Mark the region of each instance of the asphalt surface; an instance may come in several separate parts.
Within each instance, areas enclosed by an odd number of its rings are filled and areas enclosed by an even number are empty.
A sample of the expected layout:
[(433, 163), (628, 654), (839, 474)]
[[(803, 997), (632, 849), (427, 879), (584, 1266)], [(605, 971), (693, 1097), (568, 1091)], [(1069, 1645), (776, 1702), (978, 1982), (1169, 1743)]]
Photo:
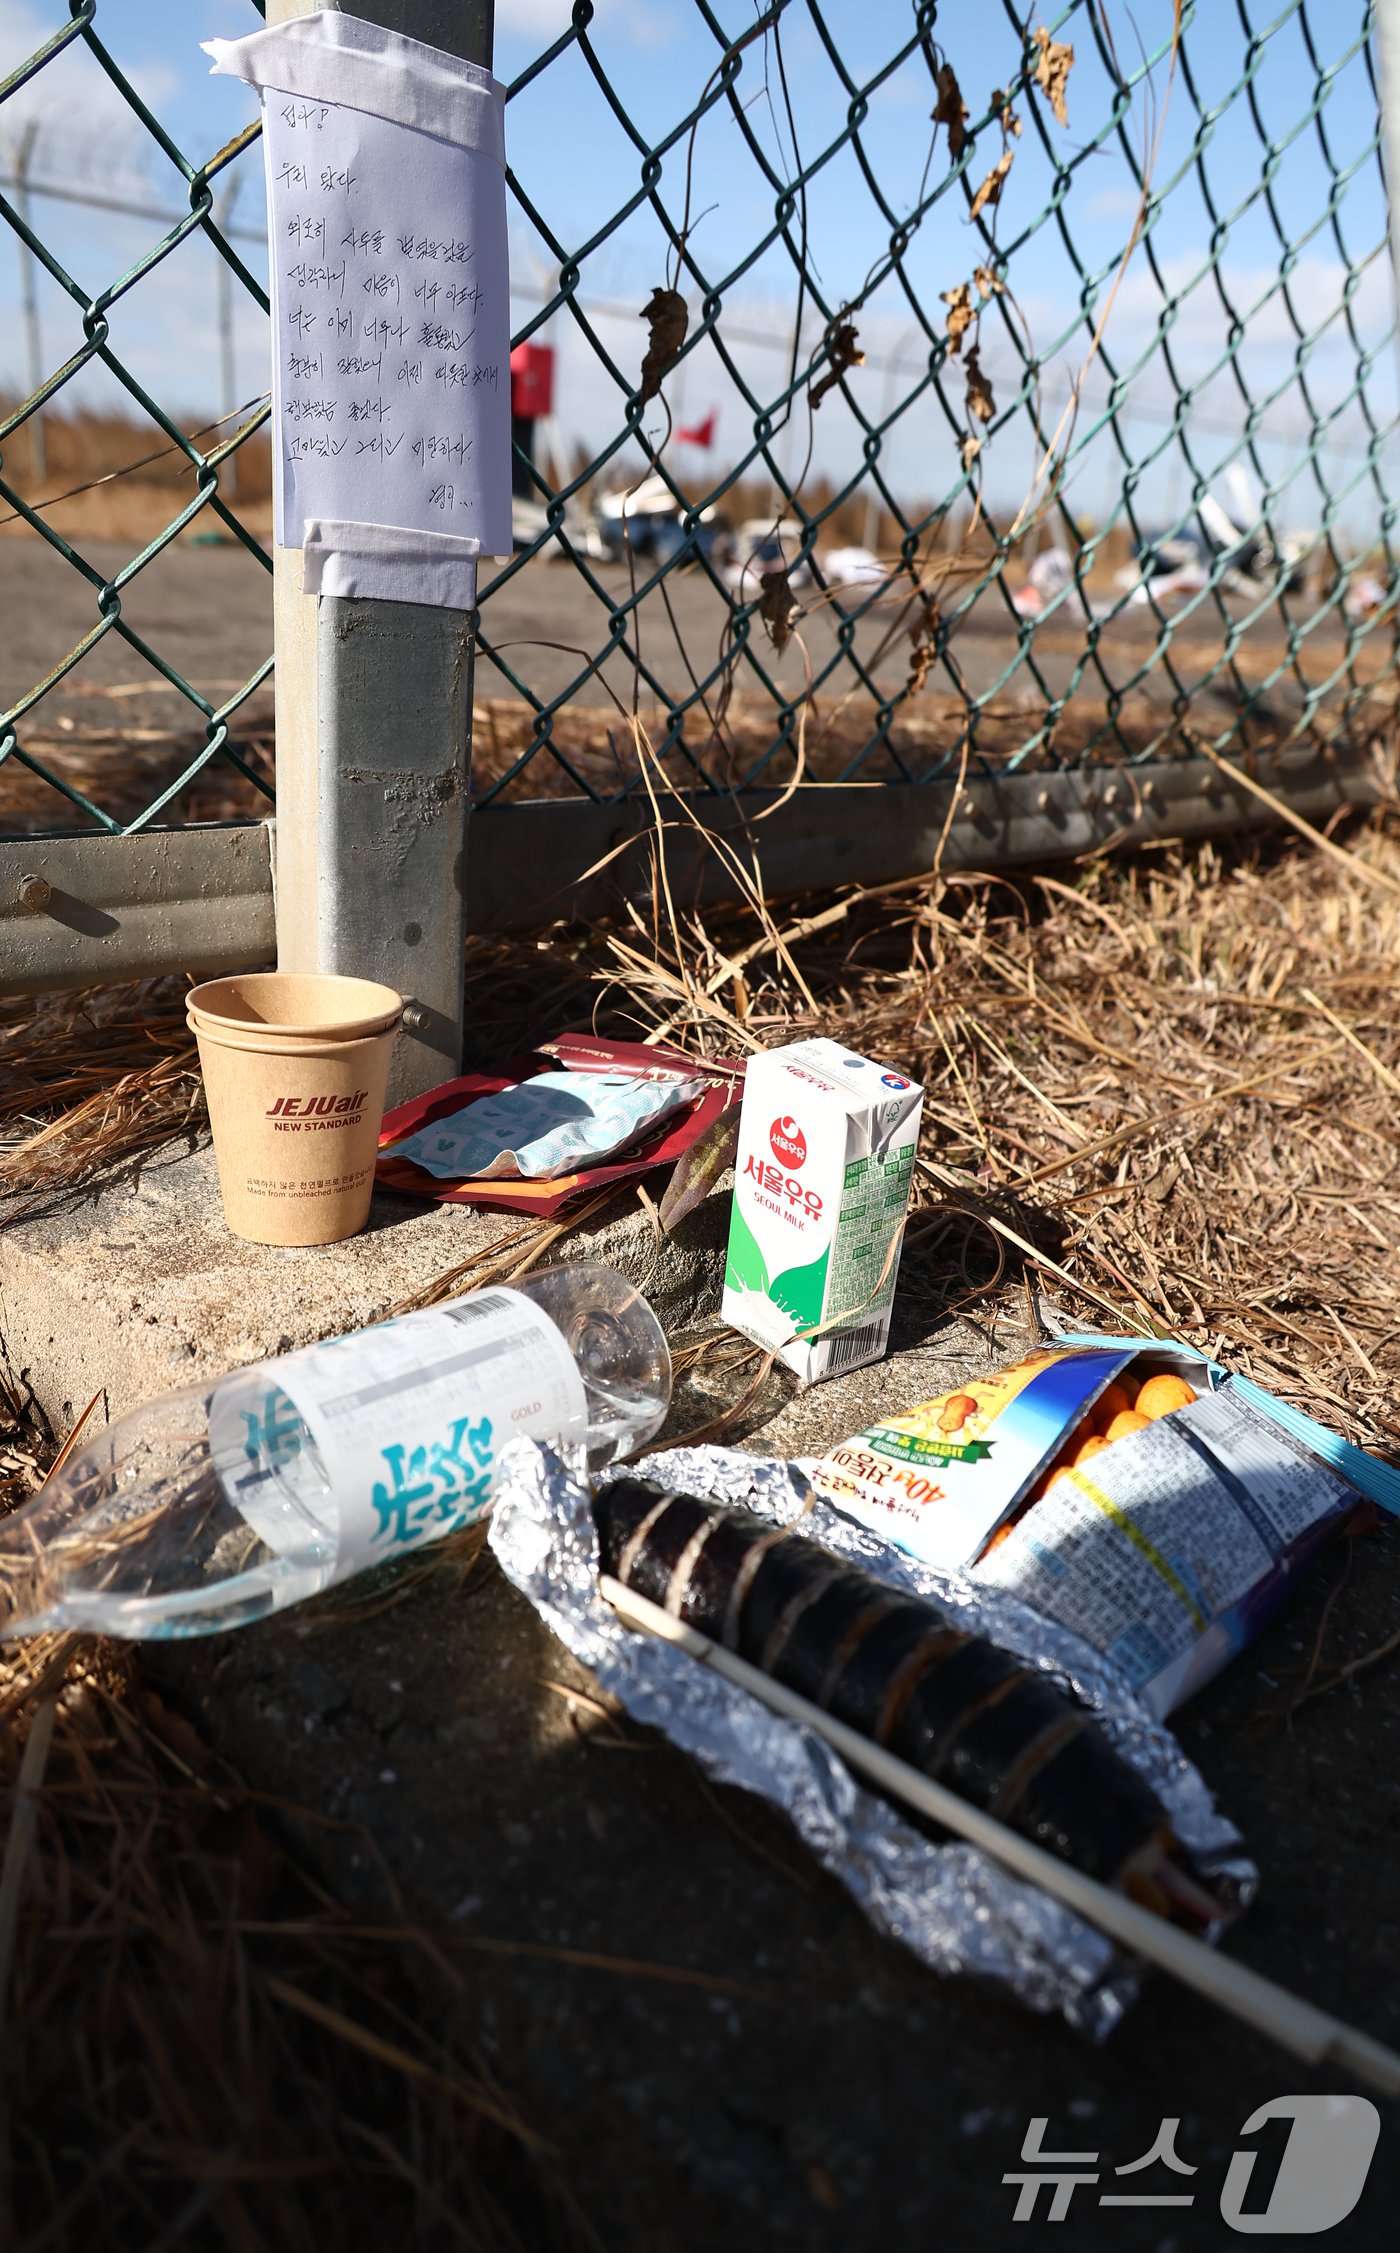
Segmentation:
[[(120, 623), (218, 705), (264, 661), (272, 646), (271, 578), (242, 548), (182, 543), (161, 553), (121, 590)], [(600, 674), (587, 674), (587, 662), (609, 649), (608, 604), (565, 562), (536, 562), (510, 573), (493, 592), (483, 583), (483, 654), (476, 679), (479, 698), (515, 695), (506, 667), (543, 700), (570, 693), (589, 705), (632, 699), (633, 665), (619, 653), (608, 658)], [(0, 540), (0, 706), (10, 708), (100, 624), (98, 589), (39, 539), (10, 537)], [(1031, 660), (1016, 661), (1015, 625), (995, 589), (981, 599), (953, 640), (953, 669), (930, 674), (931, 691), (955, 694), (960, 677), (970, 693), (1038, 704), (1064, 693), (1084, 649), (1084, 626), (1063, 610), (1037, 631)], [(66, 718), (81, 726), (173, 727), (189, 715), (138, 647), (108, 630), (25, 724), (48, 735)], [(638, 632), (645, 698), (685, 695), (719, 663), (728, 607), (701, 572), (689, 569), (643, 599)], [(817, 604), (801, 622), (801, 639), (779, 656), (755, 620), (736, 683), (741, 695), (761, 695), (768, 680), (788, 695), (801, 691), (808, 661), (819, 676), (837, 651), (841, 622), (832, 608)], [(1150, 657), (1157, 641), (1157, 623), (1145, 608), (1111, 622), (1084, 676), (1081, 692), (1103, 703), (1110, 683), (1123, 689)], [(909, 676), (911, 613), (902, 595), (855, 629), (853, 648), (880, 694), (898, 690)], [(1207, 673), (1222, 642), (1219, 614), (1210, 602), (1181, 620), (1174, 638), (1187, 682)], [(1269, 615), (1244, 634), (1240, 664), (1251, 682), (1270, 673), (1283, 651), (1276, 616)], [(1345, 645), (1341, 627), (1329, 617), (1309, 634), (1307, 664), (1318, 680), (1337, 666)], [(113, 578), (131, 560), (127, 547), (96, 541), (82, 550), (93, 571)], [(1227, 671), (1204, 692), (1206, 717), (1221, 725), (1235, 693)], [(624, 602), (630, 589), (624, 565), (594, 566), (603, 596)], [(1165, 710), (1177, 686), (1162, 668), (1140, 691)], [(1298, 686), (1284, 678), (1269, 692), (1280, 712), (1294, 709)], [(845, 666), (823, 693), (849, 688), (854, 677)]]
[[(120, 593), (120, 623), (218, 705), (266, 660), (272, 649), (272, 579), (244, 548), (177, 543), (154, 559)], [(59, 553), (37, 538), (0, 538), (0, 698), (9, 709), (102, 622), (97, 588)], [(182, 698), (164, 684), (146, 656), (116, 629), (100, 637), (67, 678), (48, 694), (25, 725), (48, 734), (64, 716), (86, 726), (173, 727), (185, 717)], [(93, 570), (114, 577), (131, 560), (128, 547), (95, 541), (81, 550)], [(115, 699), (101, 692), (115, 687), (134, 692)]]

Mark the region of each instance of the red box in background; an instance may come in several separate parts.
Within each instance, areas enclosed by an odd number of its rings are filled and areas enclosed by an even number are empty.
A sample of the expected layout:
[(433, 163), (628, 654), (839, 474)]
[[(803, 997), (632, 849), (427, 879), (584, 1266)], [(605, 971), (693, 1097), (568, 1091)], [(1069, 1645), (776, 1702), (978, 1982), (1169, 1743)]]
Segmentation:
[(511, 416), (522, 419), (537, 419), (552, 413), (554, 351), (552, 346), (526, 343), (511, 350)]

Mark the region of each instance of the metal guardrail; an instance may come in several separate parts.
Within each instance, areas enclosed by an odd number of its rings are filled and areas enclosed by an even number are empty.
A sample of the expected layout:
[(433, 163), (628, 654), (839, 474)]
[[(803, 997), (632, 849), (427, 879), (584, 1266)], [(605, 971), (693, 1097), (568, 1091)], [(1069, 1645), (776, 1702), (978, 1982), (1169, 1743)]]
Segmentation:
[[(1289, 0), (1271, 21), (1182, 0), (1178, 33), (1149, 53), (1114, 49), (1112, 11), (1073, 0), (1043, 28), (1018, 13), (916, 0), (886, 47), (828, 0), (776, 0), (750, 19), (702, 0), (674, 0), (705, 54), (663, 74), (665, 130), (638, 125), (606, 19), (579, 0), (568, 28), (509, 85), (510, 183), (533, 301), (518, 342), (559, 334), (586, 359), (605, 442), (566, 469), (522, 443), (518, 482), (536, 505), (531, 535), (481, 592), (474, 809), (469, 864), (491, 895), (528, 882), (547, 833), (559, 888), (590, 866), (595, 834), (631, 831), (656, 785), (703, 794), (708, 818), (794, 776), (800, 742), (811, 782), (891, 783), (839, 801), (823, 788), (794, 822), (811, 849), (819, 800), (884, 869), (923, 829), (911, 787), (1140, 766), (1147, 781), (1177, 758), (1198, 770), (1170, 802), (1205, 799), (1193, 744), (1275, 760), (1287, 796), (1290, 752), (1362, 741), (1396, 661), (1394, 337), (1371, 11)], [(129, 620), (126, 597), (143, 571), (200, 521), (218, 524), (257, 572), (272, 564), (229, 495), (229, 466), (267, 422), (266, 404), (198, 443), (121, 358), (125, 303), (196, 231), (213, 243), (234, 285), (266, 303), (229, 230), (216, 220), (217, 179), (258, 134), (254, 125), (203, 161), (189, 156), (115, 63), (98, 30), (99, 0), (69, 0), (72, 19), (0, 81), (0, 220), (81, 312), (82, 345), (0, 417), (0, 498), (91, 590), (92, 625), (0, 715), (0, 834), (8, 773), (54, 793), (52, 826), (134, 836), (178, 818), (222, 765), (265, 794), (267, 779), (239, 745), (239, 713), (270, 672), (271, 656), (216, 702)], [(188, 204), (123, 272), (97, 287), (57, 259), (34, 212), (48, 183), (5, 137), (9, 104), (79, 51), (185, 182)], [(100, 568), (36, 506), (17, 453), (90, 366), (100, 366), (189, 465), (194, 491), (118, 571)], [(37, 735), (44, 705), (114, 635), (189, 716), (188, 742), (139, 804), (82, 784)], [(555, 80), (633, 172), (615, 207), (578, 231), (532, 119)], [(712, 256), (688, 183), (718, 149), (760, 220), (736, 255)], [(679, 469), (671, 406), (700, 381), (723, 383), (729, 458), (722, 475)], [(881, 116), (896, 93), (931, 110), (923, 176), (894, 195), (883, 176)], [(621, 561), (601, 556), (586, 505), (647, 475), (669, 509), (646, 526), (634, 503)], [(761, 578), (715, 536), (716, 515), (758, 511), (785, 521), (780, 570)], [(857, 282), (824, 253), (812, 211), (839, 183), (862, 247)], [(829, 561), (854, 506), (882, 552), (879, 582), (845, 583)], [(1026, 328), (1018, 309), (1052, 251), (1075, 280), (1061, 311)], [(798, 36), (829, 92), (821, 132), (784, 97)], [(570, 653), (522, 644), (520, 596), (536, 619), (565, 588), (571, 614)], [(755, 321), (752, 274), (781, 270), (796, 316), (784, 336)], [(915, 503), (897, 469), (902, 433), (926, 431), (927, 494)], [(1182, 360), (1179, 332), (1203, 303), (1220, 337), (1213, 360)], [(656, 286), (618, 292), (617, 263), (646, 229)], [(842, 429), (840, 470), (797, 474), (810, 433)], [(1134, 321), (1104, 326), (1129, 251), (1138, 289)], [(705, 619), (662, 663), (657, 628), (668, 610)], [(1014, 501), (997, 466), (1016, 447), (1042, 474)], [(1220, 157), (1258, 154), (1232, 203), (1216, 186)], [(1187, 584), (1130, 564), (1154, 550), (1186, 564)], [(1311, 496), (1306, 556), (1287, 537), (1304, 483)], [(947, 244), (947, 289), (931, 287), (925, 250)], [(884, 307), (898, 299), (909, 336), (891, 348)], [(1253, 480), (1252, 516), (1227, 481), (1236, 464)], [(229, 886), (247, 882), (247, 846), (231, 846)], [(780, 647), (793, 627), (807, 649), (804, 670)], [(1201, 238), (1188, 258), (1178, 213), (1190, 211)], [(1092, 518), (1081, 498), (1090, 472), (1105, 497)], [(1089, 207), (1117, 196), (1116, 235)], [(483, 897), (469, 925), (501, 920)], [(994, 58), (1005, 84), (981, 101)], [(1093, 781), (1060, 802), (1100, 801)], [(1273, 334), (1266, 380), (1255, 340)]]
[[(682, 909), (733, 895), (733, 878), (710, 838), (746, 857), (759, 848), (768, 898), (858, 882), (869, 887), (919, 878), (929, 871), (1037, 866), (1184, 837), (1226, 840), (1278, 826), (1279, 812), (1324, 830), (1341, 812), (1370, 807), (1388, 793), (1384, 773), (1363, 753), (1295, 746), (1289, 752), (1258, 754), (1248, 775), (1201, 758), (1085, 768), (1058, 774), (1009, 773), (914, 783), (900, 793), (895, 823), (888, 793), (812, 783), (794, 792), (746, 790), (720, 801), (707, 815), (707, 837), (676, 823), (667, 844), (667, 881)], [(152, 975), (172, 966), (206, 977), (274, 959), (275, 822), (147, 830), (114, 840), (95, 834), (0, 841), (0, 949), (5, 991), (31, 992)], [(464, 897), (467, 934), (537, 929), (559, 916), (599, 918), (651, 890), (654, 831), (648, 803), (574, 799), (504, 803), (468, 828)]]

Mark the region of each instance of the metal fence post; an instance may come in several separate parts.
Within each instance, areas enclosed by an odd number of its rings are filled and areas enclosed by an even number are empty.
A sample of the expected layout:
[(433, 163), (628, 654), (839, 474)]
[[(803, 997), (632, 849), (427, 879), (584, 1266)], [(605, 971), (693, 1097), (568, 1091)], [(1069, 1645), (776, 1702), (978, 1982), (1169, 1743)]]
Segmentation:
[[(413, 604), (304, 595), (301, 551), (274, 550), (277, 767), (277, 926), (279, 966), (375, 977), (403, 992), (408, 1002), (390, 1090), (391, 1102), (425, 1090), (460, 1070), (463, 1029), (466, 834), (471, 730), (473, 615)], [(355, 0), (355, 14), (470, 61), (491, 64), (494, 0)], [(268, 0), (269, 24), (312, 12), (319, 0)]]

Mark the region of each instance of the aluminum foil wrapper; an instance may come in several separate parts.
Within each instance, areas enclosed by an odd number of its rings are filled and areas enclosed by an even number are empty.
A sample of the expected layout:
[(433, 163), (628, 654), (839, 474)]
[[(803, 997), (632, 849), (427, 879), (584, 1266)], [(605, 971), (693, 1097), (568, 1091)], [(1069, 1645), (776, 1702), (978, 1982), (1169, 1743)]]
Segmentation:
[[(753, 1791), (784, 1810), (816, 1858), (845, 1884), (872, 1923), (941, 1974), (969, 1973), (1003, 1983), (1033, 2010), (1061, 2012), (1078, 2029), (1098, 2039), (1113, 2029), (1136, 1991), (1137, 1975), (1107, 1940), (1066, 1908), (966, 1843), (933, 1843), (858, 1782), (820, 1736), (769, 1711), (751, 1695), (664, 1642), (626, 1629), (598, 1594), (599, 1556), (588, 1487), (581, 1475), (547, 1448), (522, 1439), (504, 1453), (488, 1539), (502, 1567), (564, 1643), (635, 1720), (661, 1729), (717, 1779)], [(655, 1453), (630, 1468), (668, 1488), (751, 1509), (778, 1525), (804, 1518), (803, 1532), (897, 1587), (937, 1600), (966, 1630), (987, 1636), (1071, 1690), (1091, 1710), (1114, 1745), (1152, 1784), (1195, 1862), (1241, 1904), (1253, 1894), (1257, 1873), (1240, 1852), (1240, 1840), (1171, 1734), (1145, 1712), (1115, 1670), (1080, 1638), (1003, 1595), (921, 1565), (815, 1497), (803, 1465), (715, 1447)]]

